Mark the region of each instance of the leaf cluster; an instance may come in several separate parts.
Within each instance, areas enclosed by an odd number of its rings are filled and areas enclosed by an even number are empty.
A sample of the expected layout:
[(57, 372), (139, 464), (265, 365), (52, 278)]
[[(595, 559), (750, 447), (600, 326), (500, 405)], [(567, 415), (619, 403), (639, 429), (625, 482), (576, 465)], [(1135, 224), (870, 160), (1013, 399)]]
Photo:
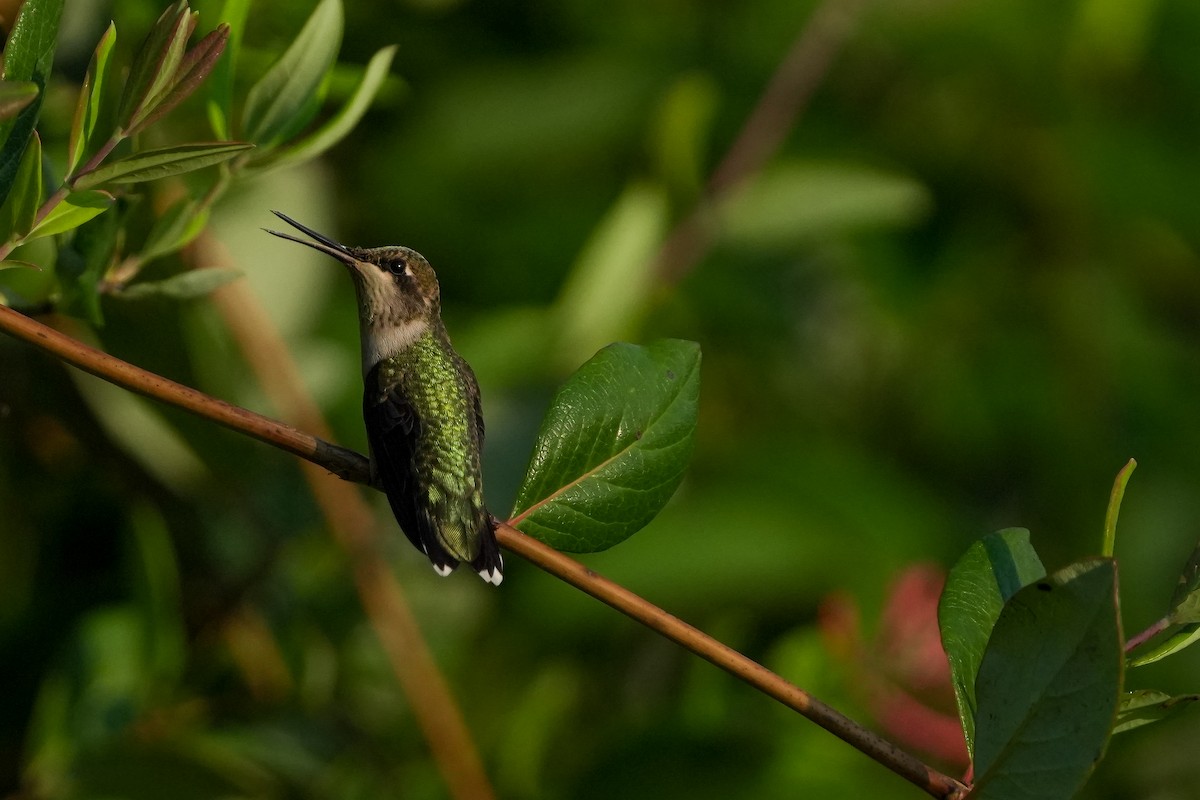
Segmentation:
[(1200, 698), (1200, 694), (1171, 695), (1151, 689), (1125, 690), (1126, 671), (1182, 650), (1195, 639), (1185, 608), (1195, 602), (1194, 560), (1188, 564), (1166, 619), (1175, 630), (1152, 653), (1138, 657), (1127, 647), (1121, 624), (1116, 562), (1109, 551), (1115, 539), (1115, 522), (1126, 483), (1135, 463), (1131, 461), (1118, 477), (1107, 517), (1104, 555), (1075, 562), (1048, 576), (1024, 529), (1006, 529), (975, 542), (949, 572), (938, 610), (942, 641), (949, 661), (955, 697), (975, 778), (971, 797), (1049, 799), (1075, 795), (1106, 752), (1110, 736), (1162, 720)]
[[(165, 9), (136, 48), (127, 67), (117, 53), (118, 27), (111, 22), (95, 47), (79, 94), (69, 136), (65, 169), (60, 175), (45, 154), (36, 124), (62, 9), (62, 0), (32, 0), (23, 5), (6, 52), (6, 70), (0, 92), (0, 265), (34, 267), (37, 276), (9, 269), (0, 280), (0, 299), (32, 308), (55, 306), (100, 325), (103, 296), (190, 298), (204, 294), (237, 276), (224, 270), (202, 279), (156, 279), (125, 295), (146, 264), (177, 252), (203, 231), (213, 205), (237, 180), (314, 158), (342, 139), (364, 114), (386, 78), (395, 47), (383, 48), (363, 69), (351, 94), (332, 116), (314, 127), (310, 125), (325, 104), (327, 84), (341, 43), (343, 10), (339, 0), (324, 0), (315, 8), (298, 37), (241, 97), (234, 93), (236, 59), (249, 2), (225, 2), (218, 25), (192, 42), (201, 15), (179, 0)], [(207, 90), (206, 108), (216, 139), (161, 144), (163, 120), (203, 87)]]

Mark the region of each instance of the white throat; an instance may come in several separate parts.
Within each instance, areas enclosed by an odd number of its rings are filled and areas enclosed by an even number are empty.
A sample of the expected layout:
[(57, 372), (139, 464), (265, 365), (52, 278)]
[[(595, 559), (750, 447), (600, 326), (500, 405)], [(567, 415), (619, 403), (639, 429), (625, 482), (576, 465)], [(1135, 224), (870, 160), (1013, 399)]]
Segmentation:
[(365, 377), (374, 366), (384, 359), (392, 356), (408, 348), (423, 334), (428, 330), (428, 322), (420, 317), (380, 330), (362, 330), (362, 349), (363, 373)]

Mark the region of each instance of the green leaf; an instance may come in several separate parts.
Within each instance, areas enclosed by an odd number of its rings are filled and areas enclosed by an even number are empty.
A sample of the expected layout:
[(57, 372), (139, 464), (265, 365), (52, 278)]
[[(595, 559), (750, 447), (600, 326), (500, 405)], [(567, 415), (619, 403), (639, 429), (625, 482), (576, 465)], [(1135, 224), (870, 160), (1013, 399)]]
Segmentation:
[(175, 300), (188, 300), (204, 297), (224, 285), (242, 276), (242, 271), (232, 268), (215, 267), (187, 271), (160, 281), (135, 283), (122, 290), (121, 297), (139, 299), (155, 297), (163, 297)]
[(1169, 637), (1149, 651), (1131, 660), (1129, 666), (1142, 666), (1155, 662), (1180, 651), (1200, 640), (1200, 544), (1193, 551), (1181, 574), (1173, 594), (1167, 618), (1175, 628)]
[(20, 81), (0, 80), (0, 121), (6, 121), (11, 119), (30, 104), (38, 95), (40, 90), (36, 83), (29, 81)]
[(202, 39), (197, 45), (185, 54), (172, 79), (153, 100), (146, 112), (133, 122), (129, 132), (133, 134), (145, 129), (163, 117), (194, 92), (209, 75), (225, 48), (230, 32), (228, 25), (221, 25)]
[(343, 107), (326, 123), (298, 142), (269, 155), (263, 164), (266, 169), (293, 165), (315, 158), (342, 140), (360, 121), (386, 78), (396, 50), (394, 45), (380, 50), (372, 57), (352, 95)]
[(176, 251), (185, 246), (199, 234), (207, 223), (209, 216), (209, 207), (199, 202), (183, 197), (166, 210), (154, 223), (141, 250), (141, 257), (144, 262)]
[(1176, 653), (1190, 646), (1200, 639), (1200, 624), (1192, 624), (1183, 626), (1174, 632), (1160, 644), (1144, 654), (1130, 660), (1129, 666), (1138, 667), (1153, 663)]
[(82, 86), (70, 135), (69, 144), (68, 175), (72, 174), (82, 161), (89, 149), (101, 112), (111, 61), (110, 56), (116, 40), (116, 27), (111, 22), (94, 51)]
[(927, 188), (912, 178), (858, 165), (823, 162), (785, 162), (770, 168), (730, 199), (724, 211), (725, 236), (735, 245), (757, 245), (790, 246), (817, 236), (833, 234), (866, 227), (892, 227), (913, 224), (926, 213), (931, 204)]
[(606, 346), (567, 380), (554, 398), (545, 417), (514, 507), (512, 524), (545, 543), (567, 552), (595, 552), (618, 544), (649, 522), (669, 500), (681, 481), (691, 453), (698, 409), (700, 352), (698, 344), (677, 340), (662, 340), (644, 347), (621, 343)]
[(0, 201), (7, 199), (28, 142), (37, 122), (47, 79), (51, 71), (63, 0), (27, 0), (22, 5), (4, 49), (4, 68), (3, 79), (7, 81), (31, 81), (39, 87), (39, 93), (16, 117), (0, 122)]
[(1172, 597), (1171, 608), (1169, 615), (1171, 622), (1176, 624), (1195, 623), (1200, 623), (1200, 544), (1193, 551), (1180, 577)]
[(0, 230), (3, 234), (3, 241), (24, 238), (33, 226), (37, 211), (42, 201), (42, 152), (39, 135), (35, 132), (32, 136), (21, 161), (10, 192), (0, 209)]
[(216, 138), (223, 140), (231, 138), (230, 120), (232, 116), (233, 96), (233, 78), (241, 47), (241, 39), (251, 0), (227, 0), (223, 3), (220, 15), (220, 23), (228, 26), (230, 33), (225, 50), (225, 57), (217, 61), (207, 85), (208, 89), (207, 114)]
[(975, 683), (978, 705), (974, 765), (977, 779), (971, 798), (1015, 800), (1049, 800), (1073, 796), (1103, 755), (1113, 724), (1121, 690), (1123, 658), (1116, 588), (1116, 565), (1112, 559), (1098, 558), (1078, 562), (1017, 592), (1005, 606), (995, 625)]
[(100, 287), (114, 259), (123, 219), (119, 212), (99, 215), (80, 226), (59, 245), (54, 271), (59, 279), (60, 291), (59, 307), (67, 313), (84, 318), (97, 327), (104, 325), (101, 303)]
[(155, 102), (174, 79), (185, 51), (187, 41), (196, 24), (196, 15), (190, 11), (185, 0), (180, 0), (163, 11), (138, 50), (126, 82), (118, 113), (118, 124), (126, 132), (130, 131), (152, 111)]
[(1137, 690), (1123, 694), (1113, 731), (1114, 734), (1128, 731), (1161, 720), (1200, 699), (1200, 694), (1189, 694), (1173, 696), (1154, 690)]
[(227, 143), (196, 143), (142, 152), (104, 165), (79, 177), (73, 185), (79, 190), (106, 184), (125, 184), (149, 181), (197, 170), (229, 159), (254, 146), (247, 143), (231, 142)]
[(111, 194), (97, 190), (72, 192), (50, 211), (28, 234), (26, 241), (62, 233), (78, 227), (111, 207), (115, 200)]
[(939, 603), (938, 617), (943, 647), (949, 660), (956, 701), (969, 753), (974, 754), (976, 700), (975, 691), (976, 675), (994, 625), (1005, 603), (1023, 587), (1045, 576), (1045, 571), (1029, 540), (1029, 533), (1026, 529), (1013, 528), (990, 534), (973, 543), (950, 571)]
[(601, 343), (625, 336), (645, 307), (654, 282), (652, 263), (665, 234), (669, 210), (667, 199), (660, 188), (636, 183), (625, 190), (593, 234), (567, 280), (553, 310), (561, 331), (554, 341), (560, 364), (574, 364)]
[(278, 144), (303, 127), (316, 111), (319, 90), (336, 59), (342, 36), (343, 12), (340, 0), (320, 0), (297, 38), (248, 93), (242, 121), (242, 137), (263, 146)]

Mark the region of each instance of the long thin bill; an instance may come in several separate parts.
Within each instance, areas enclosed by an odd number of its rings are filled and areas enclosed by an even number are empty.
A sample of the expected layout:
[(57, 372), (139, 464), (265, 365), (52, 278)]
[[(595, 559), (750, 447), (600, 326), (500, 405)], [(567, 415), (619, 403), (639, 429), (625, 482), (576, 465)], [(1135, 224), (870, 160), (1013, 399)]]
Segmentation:
[(263, 229), (272, 235), (307, 246), (325, 253), (341, 261), (349, 263), (353, 257), (346, 246), (292, 219), (281, 212), (272, 210), (273, 214), (304, 233), (316, 241), (308, 241), (286, 233), (268, 229)]

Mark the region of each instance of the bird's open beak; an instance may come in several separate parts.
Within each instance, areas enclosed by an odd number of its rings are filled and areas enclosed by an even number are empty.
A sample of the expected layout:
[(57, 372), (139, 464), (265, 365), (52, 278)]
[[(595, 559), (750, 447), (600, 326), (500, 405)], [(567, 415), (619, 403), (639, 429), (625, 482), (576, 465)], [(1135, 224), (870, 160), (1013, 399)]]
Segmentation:
[(312, 248), (327, 254), (340, 261), (350, 266), (354, 266), (357, 260), (348, 247), (338, 242), (313, 230), (278, 211), (271, 211), (278, 217), (316, 241), (310, 241), (285, 233), (268, 229), (263, 229), (274, 235)]

